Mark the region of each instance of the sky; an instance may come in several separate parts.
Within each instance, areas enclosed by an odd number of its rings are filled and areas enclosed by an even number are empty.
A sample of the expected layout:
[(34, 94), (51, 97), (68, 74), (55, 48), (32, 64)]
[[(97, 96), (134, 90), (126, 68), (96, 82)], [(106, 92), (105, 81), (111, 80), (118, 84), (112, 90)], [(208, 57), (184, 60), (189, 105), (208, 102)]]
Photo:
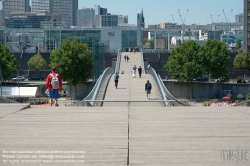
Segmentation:
[[(212, 14), (213, 22), (226, 22), (226, 18), (231, 22), (235, 22), (235, 15), (239, 13), (243, 13), (243, 0), (78, 0), (79, 4), (78, 3), (79, 9), (86, 7), (87, 8), (94, 8), (94, 5), (99, 5), (104, 8), (108, 8), (108, 13), (120, 15), (128, 15), (128, 20), (129, 24), (136, 24), (137, 13), (141, 13), (142, 8), (145, 19), (145, 24), (148, 25), (157, 24), (167, 22), (174, 22), (178, 24), (183, 24), (179, 16), (179, 10), (185, 25), (186, 24), (189, 25), (194, 23), (203, 25), (206, 24), (210, 24), (212, 21), (211, 16)], [(223, 11), (224, 9), (225, 17)]]
[[(145, 19), (145, 24), (148, 25), (157, 24), (167, 22), (174, 22), (179, 24), (182, 24), (179, 14), (178, 10), (179, 10), (184, 22), (184, 23), (189, 25), (194, 23), (197, 24), (208, 24), (212, 23), (211, 14), (214, 22), (226, 22), (225, 16), (223, 15), (223, 8), (226, 16), (226, 17), (229, 22), (235, 22), (235, 15), (239, 13), (243, 13), (243, 0), (79, 0), (79, 5), (78, 3), (80, 9), (84, 7), (89, 8), (94, 8), (94, 5), (99, 5), (104, 8), (107, 8), (109, 13), (113, 14), (124, 15), (128, 15), (129, 24), (136, 24), (137, 13), (141, 13), (142, 8)], [(172, 16), (173, 14), (174, 21), (173, 21)], [(185, 21), (184, 21), (185, 15), (186, 17)]]

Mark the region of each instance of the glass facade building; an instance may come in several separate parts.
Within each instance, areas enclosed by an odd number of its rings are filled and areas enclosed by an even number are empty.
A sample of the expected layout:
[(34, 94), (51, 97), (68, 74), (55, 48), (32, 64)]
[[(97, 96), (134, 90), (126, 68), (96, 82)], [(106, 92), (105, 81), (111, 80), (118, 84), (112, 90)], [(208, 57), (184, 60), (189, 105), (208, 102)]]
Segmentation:
[(133, 48), (138, 46), (137, 43), (137, 30), (123, 30), (122, 33), (122, 48), (126, 48), (130, 47)]

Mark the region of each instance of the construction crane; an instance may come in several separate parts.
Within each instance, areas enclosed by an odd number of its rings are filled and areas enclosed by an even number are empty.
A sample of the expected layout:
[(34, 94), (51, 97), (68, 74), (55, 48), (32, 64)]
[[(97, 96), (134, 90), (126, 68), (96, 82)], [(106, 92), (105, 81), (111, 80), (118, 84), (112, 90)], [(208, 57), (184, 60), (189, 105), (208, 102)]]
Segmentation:
[[(223, 8), (223, 12), (227, 25), (228, 23), (228, 27), (227, 30), (228, 28), (227, 37), (227, 46), (229, 44), (228, 41), (229, 27), (229, 20), (227, 20), (227, 18), (225, 14), (224, 10)], [(234, 9), (231, 9), (231, 13), (233, 10)]]
[(189, 10), (187, 8), (187, 10), (184, 20), (182, 18), (180, 11), (180, 9), (178, 9), (179, 14), (179, 18), (181, 18), (182, 24), (182, 35), (181, 33), (182, 37), (182, 42), (183, 44), (184, 40), (185, 26), (184, 28), (186, 18)]

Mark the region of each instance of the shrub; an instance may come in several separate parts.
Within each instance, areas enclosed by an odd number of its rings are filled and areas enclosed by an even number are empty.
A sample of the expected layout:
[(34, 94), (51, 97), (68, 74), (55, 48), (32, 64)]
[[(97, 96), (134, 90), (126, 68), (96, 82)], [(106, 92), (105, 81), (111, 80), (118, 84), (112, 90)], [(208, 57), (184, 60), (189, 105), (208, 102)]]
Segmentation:
[(237, 97), (237, 99), (241, 99), (245, 97), (241, 94), (238, 94)]
[(210, 106), (211, 102), (209, 101), (204, 101), (202, 105), (205, 106)]
[(218, 99), (212, 99), (211, 102), (214, 103), (218, 103)]
[(246, 96), (246, 100), (250, 100), (250, 94), (247, 94)]

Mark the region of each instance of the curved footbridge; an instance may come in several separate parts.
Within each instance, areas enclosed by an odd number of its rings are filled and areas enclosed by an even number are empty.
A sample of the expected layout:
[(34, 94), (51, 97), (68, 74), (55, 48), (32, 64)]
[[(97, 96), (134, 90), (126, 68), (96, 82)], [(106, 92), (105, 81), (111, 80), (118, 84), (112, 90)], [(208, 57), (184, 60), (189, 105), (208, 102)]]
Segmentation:
[[(122, 52), (118, 51), (116, 66), (115, 72), (110, 68), (107, 68), (99, 78), (95, 86), (89, 95), (84, 99), (78, 103), (74, 104), (74, 106), (103, 106), (101, 107), (110, 106), (163, 106), (187, 106), (189, 102), (183, 103), (175, 99), (169, 92), (163, 83), (159, 75), (158, 76), (153, 68), (150, 69), (148, 74), (146, 74), (146, 67), (144, 64), (143, 52)], [(147, 97), (145, 90), (145, 85), (148, 79), (151, 84), (152, 88), (150, 96), (150, 101)], [(119, 78), (118, 87), (116, 90), (113, 75), (116, 72), (119, 73)], [(137, 67), (136, 74), (135, 79), (131, 73), (134, 65)], [(138, 68), (140, 65), (142, 68), (142, 74), (141, 78), (139, 77)], [(124, 57), (125, 55), (130, 58), (127, 62)]]

